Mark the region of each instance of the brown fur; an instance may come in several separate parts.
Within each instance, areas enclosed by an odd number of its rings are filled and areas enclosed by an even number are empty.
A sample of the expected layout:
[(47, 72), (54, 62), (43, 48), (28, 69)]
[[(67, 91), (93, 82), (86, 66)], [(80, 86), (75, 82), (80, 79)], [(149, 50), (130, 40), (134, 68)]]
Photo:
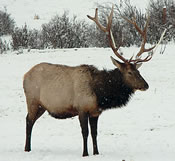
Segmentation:
[[(28, 108), (28, 113), (31, 115), (33, 114), (35, 110), (33, 104), (42, 106), (46, 110), (53, 115), (54, 114), (55, 116), (60, 114), (69, 113), (73, 116), (77, 115), (81, 111), (85, 111), (90, 113), (96, 115), (97, 111), (96, 98), (94, 94), (91, 90), (89, 86), (91, 79), (91, 75), (87, 69), (89, 67), (85, 65), (76, 67), (72, 67), (61, 65), (54, 65), (46, 63), (42, 63), (33, 67), (30, 71), (25, 74), (24, 79), (24, 89), (26, 97)], [(34, 116), (30, 116), (32, 120)]]

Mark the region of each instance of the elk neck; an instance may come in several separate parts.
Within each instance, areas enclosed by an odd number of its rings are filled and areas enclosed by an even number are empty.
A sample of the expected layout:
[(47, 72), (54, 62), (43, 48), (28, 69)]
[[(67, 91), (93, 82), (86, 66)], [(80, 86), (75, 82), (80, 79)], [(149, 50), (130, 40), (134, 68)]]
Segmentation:
[(128, 102), (134, 92), (134, 90), (126, 84), (124, 80), (121, 72), (117, 69), (112, 70), (108, 71), (104, 69), (105, 70), (98, 71), (100, 70), (95, 70), (91, 71), (92, 78), (93, 78), (91, 86), (92, 86), (92, 89), (95, 94), (97, 98), (97, 102), (98, 106), (99, 107), (103, 110), (125, 106)]

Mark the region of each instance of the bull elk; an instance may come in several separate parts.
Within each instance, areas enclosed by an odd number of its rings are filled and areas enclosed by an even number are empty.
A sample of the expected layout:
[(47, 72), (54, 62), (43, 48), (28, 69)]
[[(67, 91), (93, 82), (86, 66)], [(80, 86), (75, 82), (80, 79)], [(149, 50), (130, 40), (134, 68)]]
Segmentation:
[(38, 64), (28, 71), (24, 76), (23, 86), (26, 98), (28, 113), (26, 117), (26, 138), (25, 151), (31, 151), (31, 135), (33, 126), (36, 120), (46, 111), (52, 116), (58, 119), (64, 119), (73, 117), (78, 115), (82, 132), (83, 140), (83, 156), (88, 156), (87, 140), (89, 132), (88, 127), (88, 121), (90, 125), (93, 147), (93, 154), (95, 155), (99, 154), (97, 143), (97, 124), (99, 116), (102, 112), (108, 109), (117, 108), (124, 106), (128, 103), (129, 100), (136, 90), (146, 91), (149, 87), (147, 83), (140, 74), (138, 70), (142, 62), (146, 62), (150, 60), (153, 54), (148, 55), (145, 59), (141, 59), (142, 53), (152, 51), (155, 46), (145, 50), (146, 35), (149, 19), (146, 22), (143, 30), (139, 28), (134, 20), (125, 19), (130, 23), (133, 24), (143, 39), (140, 51), (138, 53), (135, 59), (125, 59), (118, 51), (115, 46), (111, 30), (113, 11), (113, 6), (108, 20), (107, 28), (101, 25), (98, 20), (98, 12), (96, 8), (95, 17), (88, 16), (89, 19), (93, 20), (102, 31), (106, 33), (109, 40), (109, 44), (115, 54), (122, 62), (120, 62), (112, 57), (111, 57), (113, 64), (117, 67), (113, 70), (100, 70), (91, 65), (83, 65), (72, 67), (64, 65), (44, 63)]

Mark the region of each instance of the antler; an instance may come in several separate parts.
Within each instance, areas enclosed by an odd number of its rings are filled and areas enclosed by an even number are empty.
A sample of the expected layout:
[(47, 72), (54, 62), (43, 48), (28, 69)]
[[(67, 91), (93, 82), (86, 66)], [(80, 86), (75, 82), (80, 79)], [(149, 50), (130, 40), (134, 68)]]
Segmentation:
[[(165, 34), (167, 30), (166, 28), (161, 35), (161, 36), (157, 44), (150, 48), (146, 49), (145, 47), (147, 36), (147, 30), (149, 23), (150, 19), (149, 15), (148, 17), (143, 30), (141, 30), (139, 26), (138, 26), (136, 22), (136, 18), (134, 16), (134, 20), (130, 20), (125, 17), (122, 17), (126, 20), (131, 24), (133, 24), (137, 31), (141, 34), (142, 38), (142, 42), (140, 50), (136, 56), (136, 59), (134, 60), (132, 60), (132, 58), (128, 61), (130, 62), (134, 62), (135, 64), (149, 61), (150, 60), (151, 60), (157, 48), (163, 39)], [(146, 58), (142, 59), (139, 57), (145, 52), (149, 52), (152, 51)], [(154, 47), (155, 49), (153, 52)]]
[(123, 57), (119, 52), (118, 54), (118, 49), (120, 48), (116, 48), (116, 47), (113, 35), (111, 29), (112, 21), (114, 6), (112, 6), (111, 12), (108, 18), (107, 26), (105, 27), (99, 23), (98, 16), (98, 8), (96, 8), (95, 13), (95, 17), (90, 17), (92, 16), (87, 15), (88, 18), (94, 21), (99, 28), (104, 32), (107, 33), (108, 38), (109, 40), (109, 44), (116, 56), (123, 61), (123, 62), (128, 63), (129, 61)]
[(137, 25), (136, 20), (135, 16), (132, 20), (131, 20), (125, 17), (122, 17), (126, 20), (131, 24), (134, 25), (135, 29), (139, 32), (142, 38), (142, 41), (140, 50), (136, 56), (136, 59), (134, 60), (130, 59), (130, 62), (138, 63), (150, 61), (153, 55), (154, 54), (149, 54), (145, 59), (141, 59), (139, 58), (144, 52), (148, 52), (153, 50), (156, 46), (155, 44), (153, 47), (146, 49), (145, 46), (147, 38), (147, 30), (149, 23), (150, 19), (149, 15), (148, 17), (145, 24), (144, 28), (142, 31), (141, 28)]
[[(96, 8), (95, 13), (95, 17), (90, 17), (92, 16), (87, 15), (88, 18), (94, 21), (99, 28), (104, 32), (107, 33), (107, 34), (109, 41), (110, 46), (117, 57), (123, 61), (123, 62), (128, 64), (129, 63), (133, 63), (135, 64), (150, 61), (155, 52), (153, 52), (153, 50), (156, 46), (156, 49), (160, 43), (161, 42), (166, 31), (166, 28), (162, 34), (158, 43), (152, 47), (147, 49), (145, 47), (146, 42), (147, 38), (147, 30), (149, 23), (150, 19), (149, 15), (148, 17), (143, 30), (138, 26), (136, 22), (136, 18), (135, 17), (131, 20), (125, 17), (122, 17), (126, 20), (131, 24), (134, 25), (135, 29), (139, 32), (142, 38), (142, 41), (140, 50), (136, 56), (136, 58), (137, 59), (133, 60), (133, 56), (128, 60), (124, 58), (121, 54), (118, 53), (118, 49), (120, 48), (116, 48), (116, 47), (113, 35), (111, 29), (112, 21), (114, 6), (112, 6), (111, 12), (109, 17), (108, 18), (107, 27), (105, 27), (99, 23), (98, 16), (98, 8)], [(141, 55), (145, 52), (149, 52), (152, 51), (146, 58), (142, 59), (141, 60)]]

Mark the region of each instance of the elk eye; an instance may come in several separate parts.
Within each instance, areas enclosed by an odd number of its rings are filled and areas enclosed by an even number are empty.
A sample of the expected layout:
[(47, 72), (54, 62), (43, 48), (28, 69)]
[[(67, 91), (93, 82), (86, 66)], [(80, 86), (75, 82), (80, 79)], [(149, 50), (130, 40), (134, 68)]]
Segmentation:
[(128, 72), (129, 75), (132, 75), (132, 72)]

